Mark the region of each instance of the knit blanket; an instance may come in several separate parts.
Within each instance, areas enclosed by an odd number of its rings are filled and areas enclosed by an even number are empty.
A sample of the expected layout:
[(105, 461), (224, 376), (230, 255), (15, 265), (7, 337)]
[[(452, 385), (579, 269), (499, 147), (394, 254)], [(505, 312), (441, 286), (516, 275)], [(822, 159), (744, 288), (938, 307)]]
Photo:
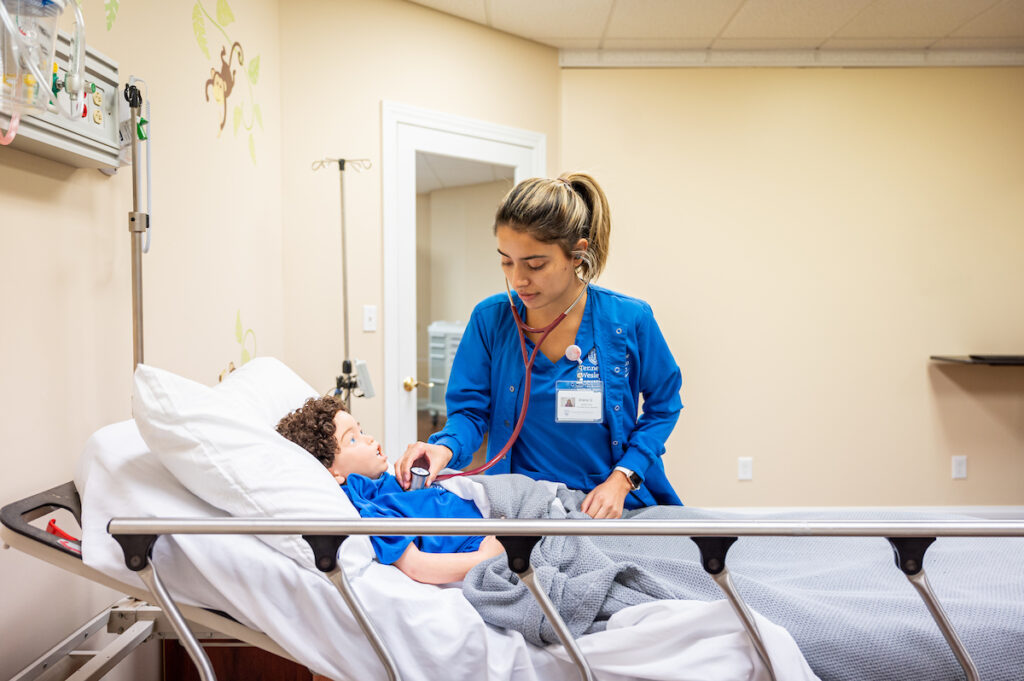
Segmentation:
[[(813, 671), (824, 681), (938, 681), (963, 679), (963, 672), (916, 591), (894, 564), (892, 548), (884, 538), (742, 537), (729, 551), (727, 565), (737, 589), (750, 607), (791, 632)], [(550, 537), (541, 539), (530, 558), (537, 582), (547, 593), (574, 636), (602, 630), (609, 617), (625, 607), (660, 599), (717, 600), (724, 596), (701, 566), (697, 546), (687, 537)], [(1024, 681), (1024, 539), (946, 538), (935, 541), (925, 557), (925, 573), (941, 603), (985, 681)], [(540, 646), (559, 640), (525, 585), (510, 571), (503, 555), (475, 566), (465, 578), (463, 592), (488, 624), (521, 632), (526, 639)], [(578, 509), (584, 494), (517, 475), (474, 477), (486, 489), (492, 518), (588, 518)], [(776, 514), (773, 519), (868, 520), (952, 519), (948, 516), (886, 512)], [(743, 520), (754, 517), (741, 514), (712, 513), (694, 508), (661, 506), (627, 513), (627, 518), (692, 520), (709, 518)]]

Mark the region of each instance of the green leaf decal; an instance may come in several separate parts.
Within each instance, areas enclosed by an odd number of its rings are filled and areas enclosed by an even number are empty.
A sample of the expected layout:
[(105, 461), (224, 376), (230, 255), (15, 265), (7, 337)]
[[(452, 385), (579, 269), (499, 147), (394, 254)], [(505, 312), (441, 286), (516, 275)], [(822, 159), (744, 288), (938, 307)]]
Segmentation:
[(252, 133), (250, 133), (249, 138), (249, 147), (250, 155), (255, 166), (257, 162), (256, 159), (255, 144), (254, 137)]
[(253, 85), (257, 84), (259, 77), (259, 70), (260, 58), (258, 54), (255, 58), (250, 61), (248, 68), (248, 77)]
[(238, 135), (237, 134), (241, 123), (243, 119), (243, 110), (241, 105), (236, 105), (233, 112), (234, 134)]
[(250, 354), (248, 350), (243, 347), (241, 354), (241, 364), (243, 365), (250, 361)]
[(193, 9), (192, 18), (194, 32), (197, 42), (205, 57), (209, 60), (210, 56), (207, 40), (205, 21), (202, 10), (198, 2), (197, 2)]
[(238, 343), (243, 343), (243, 329), (241, 320), (240, 315), (240, 310), (238, 310), (236, 317), (236, 326), (235, 331), (236, 335), (236, 339)]
[(104, 6), (106, 22), (106, 27), (108, 31), (111, 30), (113, 25), (116, 20), (119, 7), (120, 0), (104, 0)]
[(226, 26), (234, 21), (234, 16), (226, 0), (218, 0), (217, 7), (217, 20), (222, 26)]
[(259, 125), (262, 130), (263, 128), (263, 123), (262, 118), (261, 109), (259, 104), (253, 104), (253, 113), (254, 119)]

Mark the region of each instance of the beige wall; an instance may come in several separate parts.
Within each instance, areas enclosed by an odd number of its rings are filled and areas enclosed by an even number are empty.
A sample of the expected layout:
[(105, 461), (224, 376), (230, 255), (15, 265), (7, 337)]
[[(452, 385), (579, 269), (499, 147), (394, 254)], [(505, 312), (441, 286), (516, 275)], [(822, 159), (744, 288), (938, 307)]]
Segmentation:
[(286, 144), (283, 151), (284, 208), (285, 360), (326, 390), (342, 362), (342, 335), (339, 260), (338, 172), (309, 172), (310, 162), (321, 157), (370, 158), (375, 166), (367, 173), (346, 172), (346, 219), (348, 228), (351, 355), (368, 361), (378, 398), (353, 401), (353, 410), (367, 431), (383, 435), (383, 391), (398, 386), (383, 386), (383, 324), (374, 334), (360, 330), (364, 304), (383, 305), (380, 174), (382, 99), (546, 134), (549, 168), (558, 168), (560, 72), (556, 50), (399, 0), (322, 0), (291, 4), (281, 15), (282, 56), (286, 78), (281, 82)]
[[(210, 384), (230, 360), (239, 363), (241, 350), (235, 339), (236, 313), (256, 333), (259, 354), (282, 355), (280, 44), (278, 3), (273, 0), (232, 1), (234, 20), (224, 30), (242, 45), (249, 60), (260, 57), (260, 75), (250, 92), (240, 68), (224, 131), (218, 136), (221, 109), (204, 99), (204, 85), (225, 38), (207, 22), (210, 59), (201, 52), (193, 30), (192, 3), (122, 2), (114, 25), (106, 30), (103, 0), (84, 0), (89, 45), (118, 61), (122, 83), (132, 74), (145, 78), (152, 90), (154, 229), (151, 252), (144, 257), (146, 361)], [(0, 443), (0, 503), (5, 504), (70, 480), (86, 438), (97, 428), (130, 417), (132, 356), (128, 214), (132, 205), (130, 173), (125, 169), (113, 178), (0, 147)], [(16, 551), (0, 551), (0, 678), (7, 678), (115, 599), (115, 594)], [(233, 106), (260, 104), (263, 124), (254, 131), (255, 165), (250, 157), (247, 131), (233, 132)], [(152, 654), (108, 678), (158, 678)], [(203, 0), (208, 11), (216, 17), (216, 1)]]
[[(1024, 504), (1024, 368), (958, 367), (929, 363), (931, 353), (1024, 352), (1020, 291), (1024, 290), (1024, 68), (986, 69), (796, 69), (566, 70), (563, 74), (563, 165), (592, 171), (608, 190), (614, 222), (610, 264), (601, 284), (650, 300), (683, 372), (685, 410), (668, 445), (667, 468), (684, 501), (695, 505)], [(969, 478), (951, 481), (950, 456), (967, 454)], [(754, 480), (737, 482), (737, 456), (754, 456)]]
[(502, 290), (503, 284), (492, 227), (497, 206), (513, 184), (509, 180), (442, 189), (431, 192), (430, 210), (431, 218), (430, 252), (429, 321), (443, 320), (467, 322), (474, 306), (485, 297)]

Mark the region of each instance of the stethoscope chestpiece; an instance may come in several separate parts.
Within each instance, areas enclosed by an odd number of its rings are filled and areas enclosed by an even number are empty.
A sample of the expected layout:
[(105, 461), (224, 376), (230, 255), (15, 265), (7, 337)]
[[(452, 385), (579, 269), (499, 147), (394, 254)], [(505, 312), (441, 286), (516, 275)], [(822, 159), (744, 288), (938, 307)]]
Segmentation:
[(410, 469), (411, 477), (411, 483), (408, 491), (414, 491), (424, 489), (426, 480), (429, 475), (429, 471), (421, 467), (413, 467)]

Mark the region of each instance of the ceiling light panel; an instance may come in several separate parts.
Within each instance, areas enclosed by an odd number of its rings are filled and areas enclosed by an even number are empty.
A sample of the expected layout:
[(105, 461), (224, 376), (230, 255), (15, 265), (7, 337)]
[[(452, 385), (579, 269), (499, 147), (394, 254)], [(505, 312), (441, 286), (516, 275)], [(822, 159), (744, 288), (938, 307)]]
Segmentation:
[(605, 39), (670, 38), (715, 38), (744, 0), (716, 0), (712, 3), (705, 0), (616, 0), (611, 15), (605, 35)]

